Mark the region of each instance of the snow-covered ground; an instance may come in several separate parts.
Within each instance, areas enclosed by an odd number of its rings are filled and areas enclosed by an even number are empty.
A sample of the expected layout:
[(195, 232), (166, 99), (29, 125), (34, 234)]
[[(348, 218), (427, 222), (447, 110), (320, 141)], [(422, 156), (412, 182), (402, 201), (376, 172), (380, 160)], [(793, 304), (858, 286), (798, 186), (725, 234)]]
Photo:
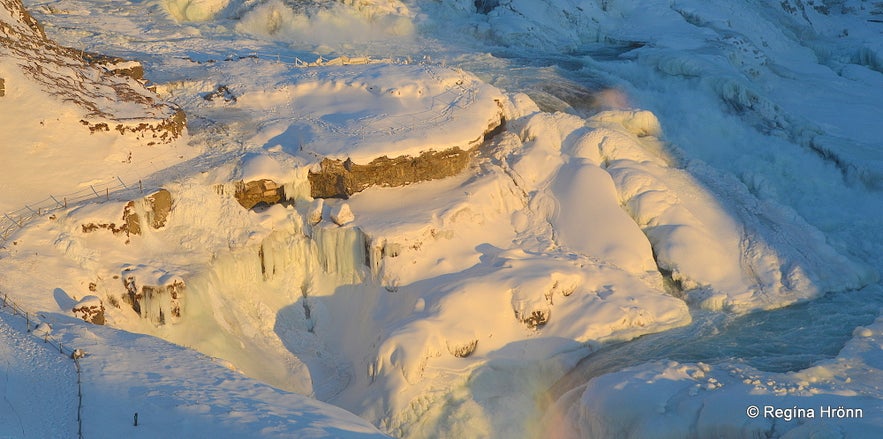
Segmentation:
[[(318, 2), (232, 0), (150, 1), (62, 0), (24, 3), (59, 44), (142, 61), (153, 101), (173, 102), (188, 115), (188, 131), (176, 141), (161, 144), (84, 128), (80, 109), (33, 81), (12, 62), (0, 63), (6, 96), (0, 96), (6, 165), (0, 179), (4, 240), (0, 255), (0, 289), (27, 308), (53, 316), (64, 343), (85, 349), (87, 435), (339, 436), (377, 433), (353, 416), (295, 393), (326, 401), (355, 413), (390, 435), (408, 437), (593, 437), (804, 435), (837, 432), (855, 438), (881, 431), (880, 269), (883, 265), (881, 181), (883, 76), (883, 6), (873, 1), (683, 1), (654, 4), (636, 1), (484, 1), (378, 0)], [(502, 116), (504, 127), (474, 152), (467, 169), (451, 177), (399, 187), (371, 187), (344, 200), (311, 198), (308, 175), (324, 157), (355, 162), (475, 146)], [(58, 386), (39, 386), (43, 400), (67, 400), (71, 378), (66, 362), (41, 351), (4, 316), (3, 335), (10, 378), (38, 363), (31, 377), (49, 375)], [(286, 202), (246, 210), (233, 196), (244, 183), (268, 178), (283, 188)], [(68, 405), (58, 422), (40, 423), (27, 415), (6, 434), (38, 437), (72, 428)], [(70, 309), (87, 294), (104, 301), (107, 328), (77, 322)], [(161, 187), (171, 194), (173, 208), (161, 226), (149, 227), (154, 201), (139, 201)], [(6, 396), (15, 413), (32, 412), (37, 403), (15, 391), (7, 379)], [(861, 409), (861, 417), (822, 418), (821, 408)], [(140, 235), (119, 230), (132, 210), (142, 218)], [(781, 361), (796, 344), (807, 351), (795, 361)], [(132, 107), (121, 105), (105, 110), (125, 118)], [(800, 333), (826, 343), (790, 343)], [(145, 428), (129, 425), (136, 410)], [(808, 322), (814, 312), (831, 318)], [(764, 408), (794, 409), (769, 415)]]
[[(33, 319), (30, 323), (31, 332), (26, 332), (26, 320), (20, 315), (13, 314), (9, 306), (0, 310), (0, 345), (4, 360), (2, 393), (4, 406), (0, 432), (7, 438), (77, 437), (79, 431), (83, 437), (105, 438), (124, 437), (290, 437), (331, 438), (354, 437), (386, 437), (365, 421), (341, 409), (303, 396), (281, 391), (238, 373), (228, 363), (155, 338), (97, 326), (86, 326), (79, 320), (63, 315), (41, 316), (41, 325), (35, 329)], [(82, 391), (82, 430), (78, 425), (78, 380), (74, 363), (68, 355), (73, 345), (87, 356), (80, 358)], [(46, 336), (53, 337), (53, 343), (44, 342)], [(61, 354), (57, 348), (59, 341), (65, 352)]]

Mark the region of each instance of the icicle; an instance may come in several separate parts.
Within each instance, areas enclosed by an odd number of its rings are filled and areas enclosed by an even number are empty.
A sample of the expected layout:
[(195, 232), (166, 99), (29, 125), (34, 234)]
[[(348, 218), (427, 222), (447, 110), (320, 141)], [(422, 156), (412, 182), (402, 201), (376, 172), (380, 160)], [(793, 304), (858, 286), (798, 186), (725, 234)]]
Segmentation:
[(286, 183), (283, 186), (285, 197), (289, 200), (293, 200), (296, 204), (313, 201), (311, 194), (311, 185), (308, 179), (309, 167), (307, 166), (297, 167), (296, 173), (297, 174), (294, 180)]
[(381, 278), (381, 274), (383, 261), (382, 261), (386, 239), (380, 240), (373, 240), (367, 245), (368, 251), (368, 264), (372, 278), (376, 280)]
[(363, 269), (366, 265), (366, 235), (358, 228), (334, 227), (315, 227), (313, 231), (313, 239), (316, 243), (318, 252), (318, 261), (325, 273), (336, 274), (342, 279), (350, 279), (354, 282), (360, 282), (363, 277)]

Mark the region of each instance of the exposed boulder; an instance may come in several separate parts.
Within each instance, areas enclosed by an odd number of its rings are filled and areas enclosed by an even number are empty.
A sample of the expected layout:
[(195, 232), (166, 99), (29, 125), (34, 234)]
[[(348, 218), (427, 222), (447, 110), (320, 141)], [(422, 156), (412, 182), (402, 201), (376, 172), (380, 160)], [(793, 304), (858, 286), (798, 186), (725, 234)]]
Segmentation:
[(462, 358), (468, 357), (474, 352), (477, 347), (478, 343), (478, 339), (472, 339), (467, 341), (461, 342), (451, 342), (450, 340), (446, 341), (446, 347), (449, 353), (455, 357)]
[(105, 325), (105, 309), (100, 298), (93, 295), (85, 297), (76, 304), (72, 309), (72, 311), (76, 317), (83, 319), (84, 321), (99, 325)]
[(264, 203), (268, 205), (276, 204), (285, 200), (284, 188), (272, 180), (265, 179), (246, 182), (237, 182), (234, 196), (241, 205), (247, 209), (251, 209), (260, 203)]

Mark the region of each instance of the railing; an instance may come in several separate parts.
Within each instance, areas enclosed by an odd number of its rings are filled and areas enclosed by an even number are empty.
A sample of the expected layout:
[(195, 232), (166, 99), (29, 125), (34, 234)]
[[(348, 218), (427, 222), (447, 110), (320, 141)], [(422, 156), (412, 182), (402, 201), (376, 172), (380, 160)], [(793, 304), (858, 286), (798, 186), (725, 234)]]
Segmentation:
[(74, 192), (64, 195), (50, 195), (46, 198), (37, 202), (28, 204), (17, 210), (9, 212), (5, 212), (0, 215), (0, 245), (5, 244), (14, 233), (25, 226), (37, 217), (52, 213), (52, 212), (85, 202), (100, 200), (108, 200), (122, 193), (131, 194), (144, 193), (144, 187), (141, 180), (128, 184), (123, 181), (121, 177), (115, 177), (114, 179), (102, 184), (94, 184)]
[[(47, 332), (42, 337), (44, 342), (56, 348), (60, 354), (72, 359), (74, 363), (77, 377), (78, 398), (77, 415), (78, 430), (77, 434), (78, 438), (83, 439), (82, 418), (82, 405), (83, 398), (81, 372), (81, 368), (79, 359), (82, 354), (80, 350), (67, 347), (64, 346), (61, 341), (54, 338)], [(32, 334), (32, 323), (35, 329), (39, 323), (49, 323), (40, 321), (37, 314), (28, 311), (9, 299), (8, 294), (4, 293), (0, 293), (0, 311), (11, 312), (15, 316), (20, 316), (24, 318), (26, 322), (26, 331)]]

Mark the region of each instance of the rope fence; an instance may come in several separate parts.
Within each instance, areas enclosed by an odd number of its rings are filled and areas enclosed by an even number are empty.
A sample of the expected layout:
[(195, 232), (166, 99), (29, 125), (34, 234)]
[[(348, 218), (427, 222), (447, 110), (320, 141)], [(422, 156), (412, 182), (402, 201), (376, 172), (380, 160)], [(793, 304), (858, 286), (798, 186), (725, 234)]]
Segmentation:
[[(159, 188), (150, 185), (141, 179), (129, 178), (115, 176), (106, 179), (100, 183), (92, 183), (72, 192), (64, 194), (50, 194), (44, 199), (30, 203), (19, 209), (0, 213), (0, 247), (3, 247), (16, 232), (24, 228), (34, 219), (51, 214), (57, 211), (92, 202), (116, 201), (125, 197), (139, 197)], [(177, 163), (171, 162), (163, 158), (163, 152), (150, 157), (144, 157), (140, 159), (142, 169), (152, 170), (154, 174), (173, 168)]]
[(36, 218), (50, 214), (56, 211), (87, 202), (106, 201), (117, 198), (122, 195), (142, 194), (146, 191), (142, 181), (126, 183), (118, 176), (103, 184), (91, 184), (77, 191), (63, 195), (50, 195), (44, 199), (27, 205), (17, 210), (3, 213), (0, 217), (0, 244), (5, 244), (14, 233), (25, 227)]
[[(57, 349), (60, 354), (72, 359), (74, 363), (77, 377), (77, 391), (78, 395), (77, 416), (78, 429), (77, 436), (79, 439), (83, 439), (82, 418), (83, 393), (82, 389), (81, 368), (79, 359), (82, 355), (82, 351), (64, 346), (61, 341), (53, 337), (47, 332), (41, 337), (43, 341)], [(11, 311), (12, 316), (19, 316), (25, 319), (26, 325), (26, 332), (33, 334), (32, 329), (36, 329), (40, 323), (47, 323), (39, 320), (38, 314), (28, 311), (9, 299), (7, 292), (0, 295), (0, 310), (8, 313)]]

